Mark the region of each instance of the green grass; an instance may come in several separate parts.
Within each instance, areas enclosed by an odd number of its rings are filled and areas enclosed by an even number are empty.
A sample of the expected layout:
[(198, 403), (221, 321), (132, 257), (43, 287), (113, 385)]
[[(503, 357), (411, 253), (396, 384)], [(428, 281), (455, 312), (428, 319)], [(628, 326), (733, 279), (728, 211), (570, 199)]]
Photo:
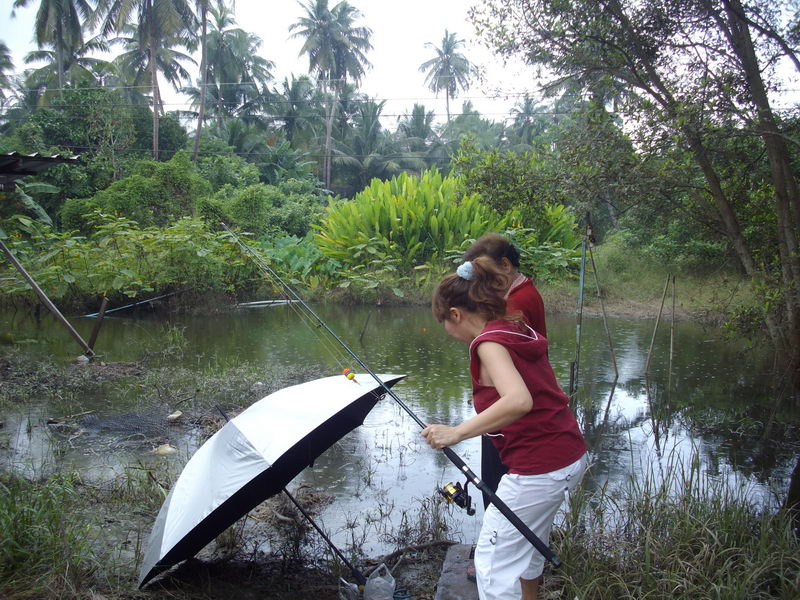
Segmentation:
[(555, 540), (555, 547), (565, 566), (547, 578), (549, 590), (558, 590), (559, 597), (601, 600), (673, 598), (691, 598), (695, 600), (751, 600), (771, 598), (792, 599), (800, 597), (800, 544), (786, 512), (761, 508), (748, 497), (746, 489), (729, 484), (725, 478), (700, 474), (698, 462), (693, 460), (687, 468), (676, 461), (669, 461), (664, 479), (653, 471), (638, 477), (631, 477), (626, 485), (614, 491), (604, 488), (574, 500), (566, 529)]
[(89, 525), (74, 508), (79, 502), (72, 480), (67, 476), (53, 476), (42, 482), (30, 482), (17, 475), (1, 474), (0, 480), (0, 598), (43, 598), (74, 597), (96, 570), (97, 560), (92, 548)]
[[(675, 275), (675, 308), (677, 317), (723, 322), (733, 314), (754, 303), (755, 295), (748, 281), (740, 274), (731, 269), (710, 271), (704, 273), (692, 272), (674, 265), (658, 262), (612, 240), (591, 249), (604, 304), (609, 314), (638, 317), (657, 317), (668, 276)], [(579, 284), (578, 278), (540, 285), (546, 308), (558, 312), (571, 312), (576, 310)], [(586, 265), (584, 307), (598, 312), (601, 308), (597, 290), (597, 283), (588, 252)], [(672, 288), (670, 284), (664, 304), (664, 315), (670, 315), (672, 308)]]

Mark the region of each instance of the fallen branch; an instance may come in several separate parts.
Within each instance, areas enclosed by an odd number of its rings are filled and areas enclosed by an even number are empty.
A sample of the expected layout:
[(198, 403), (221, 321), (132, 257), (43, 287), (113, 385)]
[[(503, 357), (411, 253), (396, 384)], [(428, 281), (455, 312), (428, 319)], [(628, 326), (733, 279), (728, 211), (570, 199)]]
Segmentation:
[[(428, 549), (439, 546), (450, 546), (456, 544), (457, 542), (449, 540), (444, 540), (440, 541), (436, 541), (420, 544), (408, 546), (404, 548), (395, 551), (377, 559), (371, 559), (367, 562), (374, 563), (374, 567), (369, 572), (373, 570), (382, 563), (388, 563), (399, 557), (411, 552), (415, 552)], [(369, 574), (366, 570), (365, 575)]]

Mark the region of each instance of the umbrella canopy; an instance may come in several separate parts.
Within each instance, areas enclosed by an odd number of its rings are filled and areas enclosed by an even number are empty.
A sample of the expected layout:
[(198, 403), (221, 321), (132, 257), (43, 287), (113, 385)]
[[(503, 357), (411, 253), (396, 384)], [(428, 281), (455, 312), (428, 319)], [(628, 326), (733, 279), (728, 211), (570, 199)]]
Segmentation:
[[(383, 389), (370, 375), (357, 374), (354, 382), (341, 375), (314, 380), (280, 390), (260, 400), (231, 420), (199, 448), (187, 463), (164, 503), (154, 524), (139, 576), (139, 588), (166, 568), (193, 556), (229, 526), (264, 500), (279, 492), (298, 474), (344, 435), (359, 426), (381, 396)], [(386, 386), (392, 386), (405, 375), (377, 375)]]

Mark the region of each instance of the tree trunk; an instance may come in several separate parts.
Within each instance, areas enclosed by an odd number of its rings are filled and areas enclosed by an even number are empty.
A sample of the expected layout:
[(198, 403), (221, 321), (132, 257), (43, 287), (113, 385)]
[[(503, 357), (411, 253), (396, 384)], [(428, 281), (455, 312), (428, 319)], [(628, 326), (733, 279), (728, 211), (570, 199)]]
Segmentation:
[(800, 455), (791, 476), (786, 499), (783, 508), (790, 512), (796, 529), (800, 535)]
[(450, 121), (449, 96), (450, 97), (448, 88), (447, 90), (446, 88), (446, 105), (447, 123), (451, 122)]
[(158, 160), (159, 152), (159, 108), (161, 104), (157, 78), (156, 45), (153, 18), (154, 18), (152, 4), (150, 0), (148, 0), (145, 8), (150, 14), (149, 54), (150, 54), (151, 81), (153, 100), (153, 123), (152, 127), (153, 131), (153, 143), (152, 148), (154, 160)]
[(64, 50), (63, 27), (61, 22), (59, 19), (56, 26), (56, 49), (57, 71), (59, 95), (63, 98), (65, 84), (64, 61)]
[(758, 126), (767, 151), (775, 193), (775, 206), (785, 308), (787, 350), (786, 357), (792, 376), (795, 396), (800, 385), (800, 255), (798, 251), (797, 229), (800, 224), (800, 200), (797, 182), (791, 169), (789, 153), (773, 114), (748, 26), (744, 19), (744, 10), (739, 0), (724, 0), (727, 21), (720, 15), (716, 16), (718, 22), (740, 62), (747, 82), (752, 102), (756, 110)]
[(610, 221), (613, 229), (618, 230), (619, 226), (615, 207), (611, 201), (611, 195), (607, 187), (602, 194), (603, 200), (607, 207), (609, 214)]
[(330, 189), (332, 175), (331, 168), (332, 164), (331, 155), (333, 118), (335, 105), (337, 98), (338, 87), (334, 84), (332, 87), (332, 93), (328, 97), (328, 104), (326, 119), (326, 131), (324, 155), (323, 170), (323, 179), (325, 183), (326, 189)]
[(207, 0), (204, 0), (201, 6), (201, 18), (202, 22), (201, 39), (201, 77), (200, 104), (194, 144), (192, 161), (196, 164), (198, 156), (203, 122), (205, 114), (205, 108), (207, 81), (207, 60), (206, 56), (207, 20)]

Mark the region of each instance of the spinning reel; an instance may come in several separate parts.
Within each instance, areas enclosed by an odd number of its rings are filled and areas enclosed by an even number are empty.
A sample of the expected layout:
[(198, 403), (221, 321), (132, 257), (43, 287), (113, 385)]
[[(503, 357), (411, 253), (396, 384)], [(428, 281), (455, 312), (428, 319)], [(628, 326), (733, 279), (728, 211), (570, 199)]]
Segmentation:
[(467, 480), (463, 488), (459, 482), (449, 482), (437, 490), (449, 503), (453, 503), (466, 510), (467, 514), (471, 516), (475, 514), (476, 510), (472, 505), (472, 500), (467, 490), (469, 485), (469, 480)]

